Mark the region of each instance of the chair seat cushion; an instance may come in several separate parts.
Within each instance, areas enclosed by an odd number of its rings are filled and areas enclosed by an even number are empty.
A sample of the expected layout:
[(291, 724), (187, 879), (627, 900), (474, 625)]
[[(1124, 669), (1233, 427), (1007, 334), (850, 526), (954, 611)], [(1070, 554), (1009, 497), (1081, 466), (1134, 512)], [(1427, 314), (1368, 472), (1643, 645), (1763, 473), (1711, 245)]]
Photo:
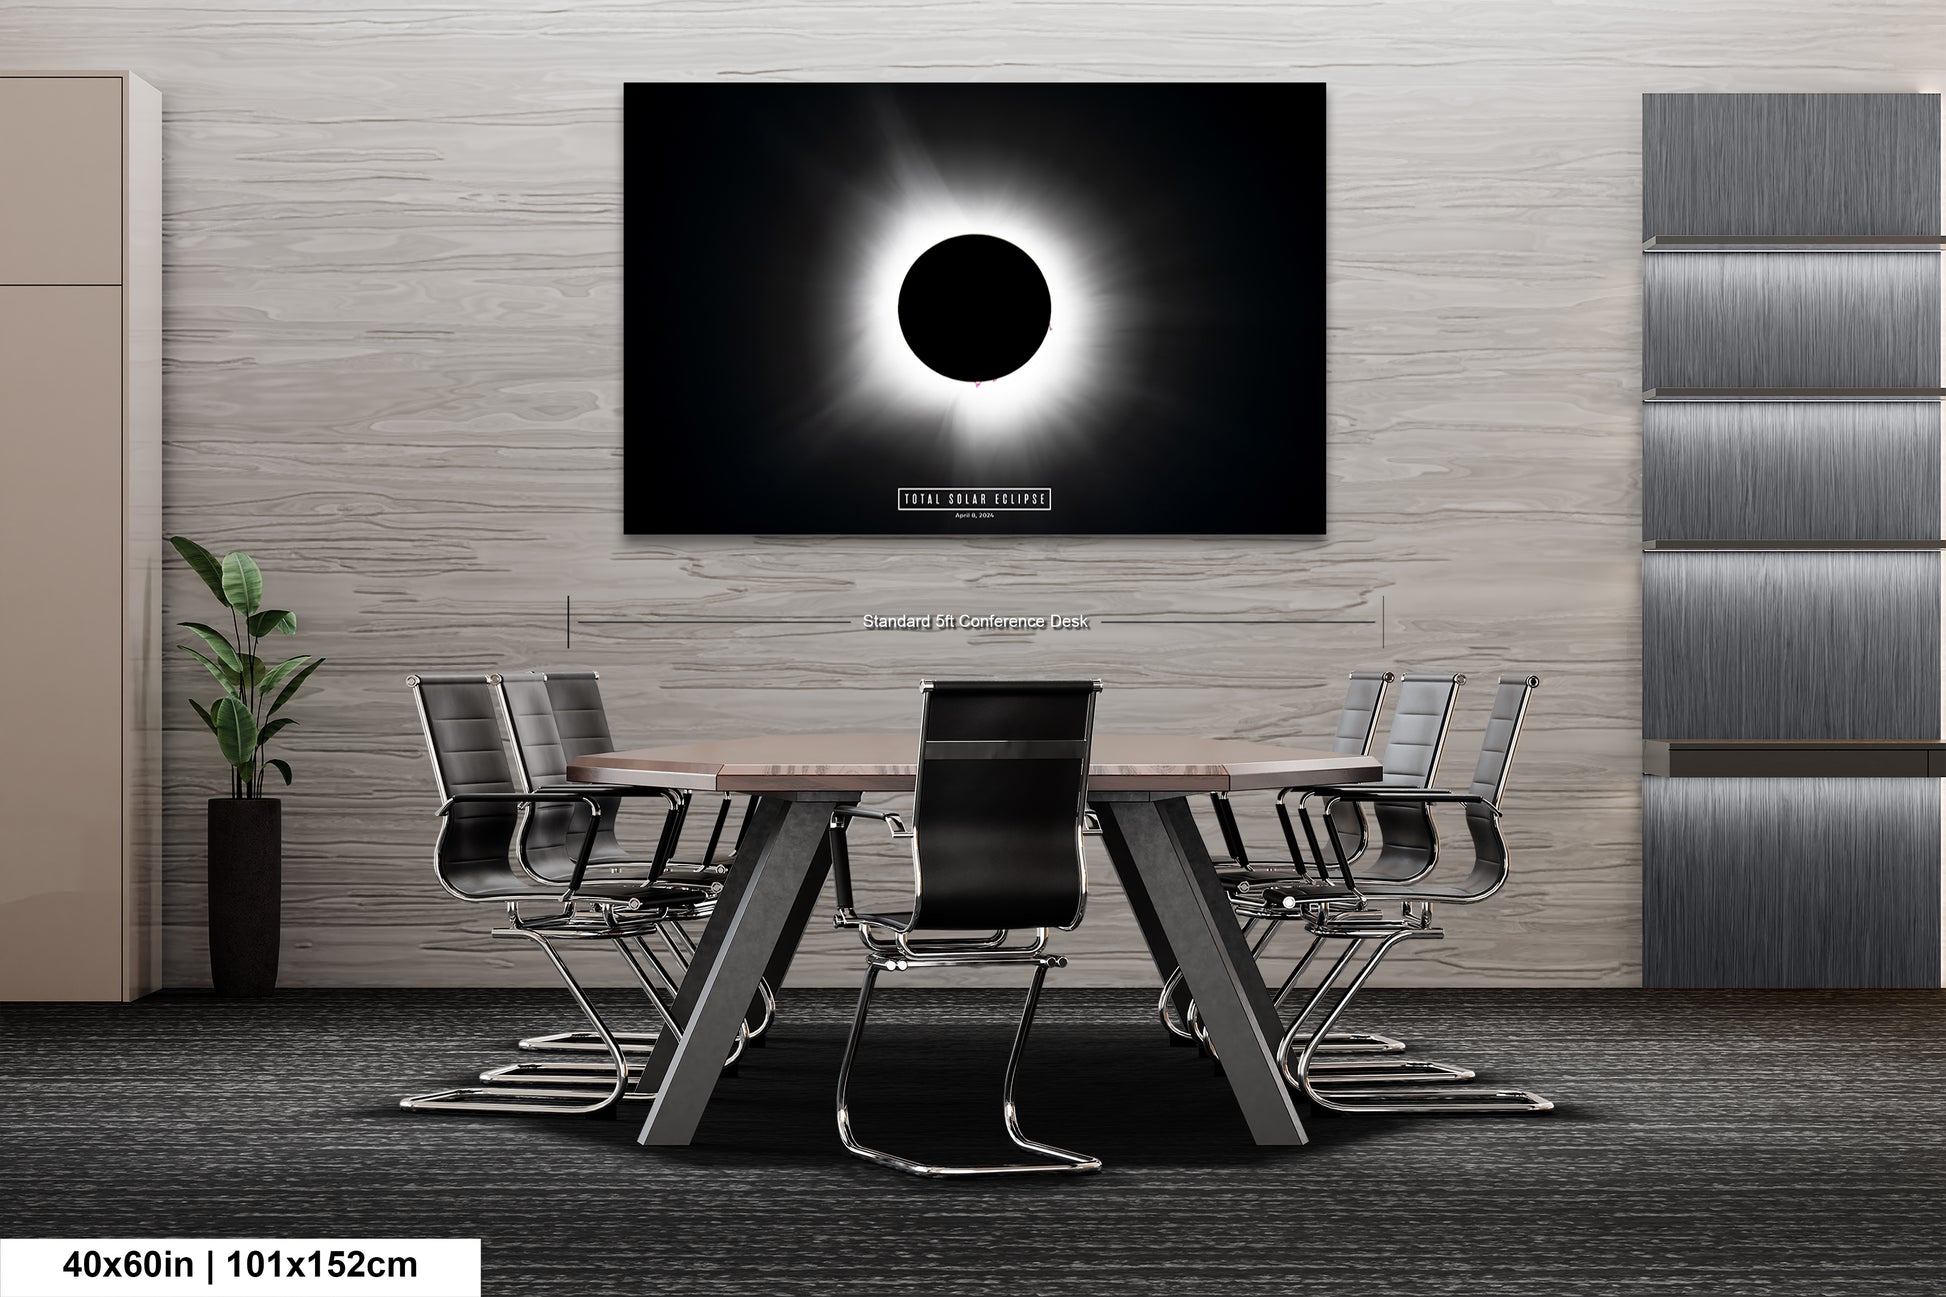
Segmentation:
[(1361, 893), (1368, 898), (1396, 900), (1438, 900), (1459, 901), (1471, 899), (1476, 895), (1458, 886), (1441, 884), (1388, 885), (1383, 882), (1360, 886)]
[(1309, 878), (1281, 880), (1263, 888), (1263, 899), (1273, 905), (1280, 904), (1285, 897), (1293, 897), (1299, 905), (1324, 901), (1357, 899), (1360, 893), (1337, 883), (1323, 882)]
[[(608, 879), (585, 879), (578, 895), (592, 899), (627, 901), (635, 900), (646, 906), (693, 906), (709, 901), (710, 897), (700, 890), (662, 885), (650, 887), (641, 879), (622, 878)], [(551, 887), (504, 875), (476, 881), (468, 880), (467, 893), (475, 899), (489, 900), (558, 900), (566, 893), (566, 882)]]

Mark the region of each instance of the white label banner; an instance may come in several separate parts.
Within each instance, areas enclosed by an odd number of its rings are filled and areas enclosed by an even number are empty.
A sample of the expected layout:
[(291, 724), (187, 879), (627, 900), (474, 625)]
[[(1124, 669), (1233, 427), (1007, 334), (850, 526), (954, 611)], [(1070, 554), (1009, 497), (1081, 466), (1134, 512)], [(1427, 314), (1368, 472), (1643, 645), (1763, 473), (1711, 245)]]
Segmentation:
[(225, 1294), (261, 1297), (481, 1297), (481, 1244), (479, 1239), (150, 1239), (0, 1239), (0, 1297), (199, 1297)]

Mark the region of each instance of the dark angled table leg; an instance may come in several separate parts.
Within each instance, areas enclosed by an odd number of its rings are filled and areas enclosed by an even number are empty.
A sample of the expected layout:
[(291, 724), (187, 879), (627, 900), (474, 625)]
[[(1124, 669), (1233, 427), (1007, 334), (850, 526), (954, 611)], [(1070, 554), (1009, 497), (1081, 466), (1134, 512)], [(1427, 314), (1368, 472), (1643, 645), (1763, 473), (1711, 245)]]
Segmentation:
[(831, 863), (827, 838), (820, 840), (819, 848), (771, 957), (764, 971), (764, 976), (774, 993), (781, 990), (805, 929), (812, 920), (829, 874)]
[[(1106, 814), (1097, 802), (1095, 809), (1102, 814), (1103, 837), (1129, 905), (1157, 968), (1160, 982), (1166, 982), (1178, 966), (1167, 936), (1156, 913), (1141, 875), (1133, 866), (1118, 822)], [(1179, 1018), (1187, 1010), (1191, 997), (1184, 981), (1178, 980), (1171, 1002)]]
[(650, 1145), (682, 1145), (690, 1143), (759, 982), (796, 910), (824, 838), (833, 802), (857, 800), (857, 794), (832, 793), (817, 801), (766, 797), (743, 843), (677, 1000), (684, 1029), (679, 1042), (664, 1033), (647, 1062), (638, 1090), (653, 1089), (657, 1095), (638, 1141)]
[[(1167, 946), (1151, 950), (1158, 963), (1178, 964), (1255, 1140), (1259, 1145), (1300, 1145), (1307, 1142), (1296, 1104), (1272, 1053), (1282, 1033), (1273, 1001), (1250, 954), (1228, 901), (1218, 883), (1186, 801), (1179, 797), (1156, 802), (1107, 798), (1090, 799), (1103, 822), (1104, 841), (1120, 875), (1140, 882), (1144, 901)], [(1148, 921), (1137, 911), (1148, 937)]]

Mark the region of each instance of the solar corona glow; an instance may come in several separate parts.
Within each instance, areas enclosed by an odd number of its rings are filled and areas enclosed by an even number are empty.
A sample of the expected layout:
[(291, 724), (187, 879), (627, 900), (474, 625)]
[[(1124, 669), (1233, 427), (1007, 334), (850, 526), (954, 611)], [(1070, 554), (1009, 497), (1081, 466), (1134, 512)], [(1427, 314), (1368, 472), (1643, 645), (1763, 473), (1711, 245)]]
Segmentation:
[(625, 90), (625, 530), (637, 534), (1320, 534), (1324, 529), (1323, 86), (1288, 84), (935, 84), (631, 83)]

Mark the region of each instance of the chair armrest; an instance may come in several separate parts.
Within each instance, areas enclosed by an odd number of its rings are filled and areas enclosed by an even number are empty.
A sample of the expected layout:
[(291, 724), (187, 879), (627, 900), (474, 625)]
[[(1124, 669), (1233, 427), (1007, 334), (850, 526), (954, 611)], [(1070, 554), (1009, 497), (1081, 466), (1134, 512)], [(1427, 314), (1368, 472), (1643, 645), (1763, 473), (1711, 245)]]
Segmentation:
[(598, 794), (603, 797), (659, 797), (669, 802), (673, 807), (682, 805), (682, 794), (676, 790), (662, 787), (593, 783), (563, 782), (545, 785), (534, 790), (536, 794), (549, 794), (566, 793), (582, 796)]
[(1436, 789), (1421, 790), (1398, 788), (1378, 788), (1362, 789), (1349, 788), (1333, 794), (1335, 799), (1375, 804), (1390, 803), (1481, 805), (1490, 810), (1497, 819), (1501, 814), (1500, 809), (1488, 799), (1478, 794)]
[(504, 804), (547, 803), (552, 804), (580, 802), (586, 805), (593, 811), (598, 812), (598, 806), (589, 794), (561, 789), (550, 789), (545, 791), (523, 792), (471, 792), (451, 795), (439, 807), (437, 814), (445, 817), (455, 805), (467, 803), (497, 803)]
[(913, 831), (899, 814), (893, 812), (872, 810), (853, 806), (840, 806), (833, 811), (833, 826), (842, 829), (851, 818), (866, 818), (878, 820), (886, 824), (892, 836), (896, 838), (908, 838), (913, 836)]

